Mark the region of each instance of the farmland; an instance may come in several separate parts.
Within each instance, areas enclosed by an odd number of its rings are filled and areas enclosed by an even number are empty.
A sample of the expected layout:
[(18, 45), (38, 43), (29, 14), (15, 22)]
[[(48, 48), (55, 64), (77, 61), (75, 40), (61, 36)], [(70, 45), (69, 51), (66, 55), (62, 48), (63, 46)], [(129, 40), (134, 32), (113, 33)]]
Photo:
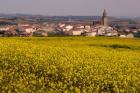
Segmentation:
[(3, 93), (139, 93), (140, 91), (140, 39), (134, 38), (136, 39), (127, 39), (100, 37), (45, 37), (40, 38), (34, 37), (25, 38), (17, 37), (11, 38), (0, 38), (0, 92)]

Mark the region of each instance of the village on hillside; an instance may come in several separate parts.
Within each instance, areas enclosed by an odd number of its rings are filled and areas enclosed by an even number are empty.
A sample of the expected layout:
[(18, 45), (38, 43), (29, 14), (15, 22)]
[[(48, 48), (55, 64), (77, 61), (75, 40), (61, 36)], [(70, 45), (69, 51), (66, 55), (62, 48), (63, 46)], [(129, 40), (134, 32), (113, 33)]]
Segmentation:
[[(91, 37), (98, 36), (103, 36), (114, 37), (129, 38), (140, 37), (140, 24), (129, 24), (128, 26), (126, 21), (118, 21), (110, 22), (109, 18), (108, 18), (106, 10), (105, 11), (104, 9), (103, 14), (100, 20), (93, 20), (92, 23), (77, 22), (73, 22), (70, 20), (66, 22), (55, 22), (57, 23), (51, 22), (40, 22), (36, 23), (24, 22), (20, 22), (20, 20), (19, 19), (17, 23), (9, 23), (7, 19), (0, 18), (0, 36), (3, 37), (17, 36), (26, 37), (37, 36), (41, 37), (50, 36), (93, 36)], [(123, 26), (120, 25), (123, 24)], [(117, 24), (114, 23), (116, 22)]]

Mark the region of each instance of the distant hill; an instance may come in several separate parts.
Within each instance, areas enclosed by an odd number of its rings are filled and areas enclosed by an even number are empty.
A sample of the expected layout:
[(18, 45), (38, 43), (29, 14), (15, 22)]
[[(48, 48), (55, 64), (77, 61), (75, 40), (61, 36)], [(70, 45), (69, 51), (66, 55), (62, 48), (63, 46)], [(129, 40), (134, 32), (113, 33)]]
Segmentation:
[[(70, 16), (72, 15), (68, 16), (50, 16), (40, 15), (24, 14), (0, 14), (0, 22), (2, 18), (3, 19), (7, 19), (3, 21), (10, 22), (8, 21), (13, 22), (17, 22), (15, 23), (20, 22), (38, 22), (36, 23), (41, 22), (87, 22), (100, 21), (102, 17), (100, 16)], [(119, 18), (115, 17), (109, 16), (109, 20), (110, 22), (118, 20), (123, 20), (128, 21), (132, 20), (130, 21), (136, 21), (140, 23), (140, 17), (135, 18), (131, 18), (117, 17)]]

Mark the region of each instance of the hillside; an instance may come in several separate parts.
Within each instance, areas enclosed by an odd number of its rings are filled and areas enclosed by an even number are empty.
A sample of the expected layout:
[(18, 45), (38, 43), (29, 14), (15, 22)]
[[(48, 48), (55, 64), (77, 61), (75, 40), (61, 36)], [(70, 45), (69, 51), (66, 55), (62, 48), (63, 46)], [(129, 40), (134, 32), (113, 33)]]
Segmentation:
[(103, 92), (110, 93), (136, 93), (140, 92), (140, 50), (140, 39), (128, 39), (97, 37), (52, 37), (38, 38), (34, 37), (28, 38), (20, 38), (0, 38), (0, 91), (4, 92), (13, 93), (34, 93), (32, 92), (41, 93), (45, 92), (50, 93), (99, 93)]

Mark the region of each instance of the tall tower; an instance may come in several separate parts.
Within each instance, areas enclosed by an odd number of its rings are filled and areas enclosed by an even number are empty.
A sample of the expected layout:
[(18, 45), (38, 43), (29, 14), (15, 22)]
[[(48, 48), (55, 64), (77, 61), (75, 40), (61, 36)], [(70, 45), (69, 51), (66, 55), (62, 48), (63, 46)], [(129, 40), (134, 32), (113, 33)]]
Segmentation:
[(106, 10), (104, 8), (102, 19), (102, 25), (104, 26), (108, 26), (108, 18)]

